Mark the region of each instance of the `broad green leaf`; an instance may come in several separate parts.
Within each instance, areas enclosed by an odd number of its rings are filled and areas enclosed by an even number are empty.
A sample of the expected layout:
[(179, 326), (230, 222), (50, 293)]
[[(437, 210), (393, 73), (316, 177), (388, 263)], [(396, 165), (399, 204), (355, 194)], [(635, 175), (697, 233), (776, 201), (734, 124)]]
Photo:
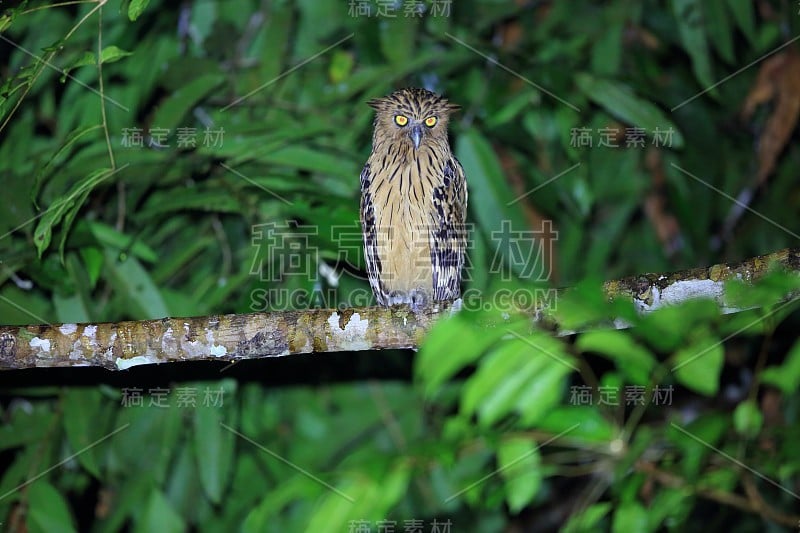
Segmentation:
[[(388, 513), (407, 492), (411, 472), (405, 460), (401, 460), (382, 475), (378, 471), (376, 477), (353, 472), (344, 474), (332, 490), (324, 490), (318, 503), (315, 507), (305, 531), (345, 531), (356, 516), (360, 520), (375, 521), (385, 519)], [(374, 465), (377, 470), (383, 470), (380, 465)]]
[(156, 485), (160, 486), (178, 475), (171, 469), (176, 462), (175, 455), (182, 450), (189, 450), (189, 446), (178, 445), (180, 436), (186, 429), (183, 418), (186, 408), (178, 408), (175, 391), (159, 387), (147, 388), (139, 392), (142, 404), (136, 404), (136, 387), (124, 389), (120, 400), (121, 408), (116, 411), (117, 418), (113, 425), (114, 429), (124, 428), (121, 432), (110, 439), (105, 458), (107, 468), (110, 475), (117, 475), (145, 480), (149, 486)]
[(726, 304), (733, 307), (746, 309), (750, 307), (763, 307), (779, 305), (794, 291), (800, 289), (800, 277), (793, 273), (775, 269), (770, 266), (771, 270), (755, 283), (746, 283), (739, 279), (732, 279), (725, 283)]
[(445, 320), (438, 321), (424, 339), (415, 362), (415, 374), (424, 382), (426, 394), (430, 394), (439, 389), (443, 383), (463, 368), (477, 360), (484, 351), (497, 341), (505, 333), (500, 327), (493, 330), (481, 331), (476, 324), (463, 314), (457, 314)]
[(131, 0), (131, 1), (128, 7), (128, 16), (131, 21), (136, 21), (139, 17), (144, 12), (148, 5), (150, 0)]
[(779, 366), (770, 366), (765, 369), (761, 377), (763, 383), (774, 385), (783, 391), (787, 396), (796, 393), (800, 388), (800, 339), (792, 347), (788, 353), (783, 363)]
[(613, 316), (612, 308), (601, 288), (601, 283), (597, 280), (587, 279), (559, 294), (556, 308), (554, 312), (557, 322), (564, 328), (568, 330), (574, 330), (597, 324), (599, 322), (610, 321)]
[(738, 404), (734, 411), (733, 416), (734, 426), (737, 432), (744, 437), (751, 439), (755, 437), (760, 433), (763, 423), (763, 415), (754, 401), (747, 400)]
[(336, 50), (332, 52), (332, 56), (328, 72), (329, 77), (332, 83), (337, 84), (342, 82), (347, 78), (348, 78), (355, 64), (355, 60), (352, 53), (340, 50)]
[(598, 530), (600, 521), (608, 514), (612, 506), (610, 503), (597, 503), (588, 507), (579, 514), (572, 516), (564, 528), (562, 533), (582, 533), (586, 531), (594, 531)]
[(541, 488), (542, 476), (541, 457), (538, 448), (538, 444), (530, 438), (516, 437), (502, 440), (497, 449), (498, 469), (505, 482), (506, 501), (512, 514), (516, 514), (532, 501)]
[[(12, 411), (10, 420), (5, 421), (0, 427), (0, 450), (6, 450), (18, 447), (33, 447), (39, 442), (46, 437), (48, 430), (54, 423), (55, 413), (51, 412), (43, 403), (41, 408), (35, 408), (30, 412), (25, 412), (21, 410)], [(14, 487), (7, 487), (8, 491)]]
[(711, 397), (715, 396), (719, 388), (720, 376), (724, 361), (724, 350), (720, 340), (710, 335), (706, 335), (686, 347), (679, 350), (672, 359), (672, 370), (681, 384), (701, 394)]
[[(503, 103), (503, 106), (489, 117), (487, 117), (486, 126), (490, 128), (495, 128), (500, 127), (518, 118), (519, 115), (527, 111), (526, 117), (532, 117), (536, 116), (530, 111), (533, 102), (537, 100), (539, 94), (535, 89), (531, 88), (521, 91), (508, 101)], [(542, 132), (532, 128), (537, 137), (543, 137)]]
[(615, 510), (612, 523), (612, 533), (642, 533), (650, 531), (648, 524), (648, 514), (644, 507), (637, 501), (628, 501), (623, 503)]
[(104, 436), (106, 429), (100, 423), (104, 420), (101, 416), (101, 403), (107, 401), (97, 388), (79, 388), (75, 387), (66, 389), (62, 397), (64, 427), (72, 452), (77, 454), (77, 461), (96, 478), (101, 479), (101, 472), (99, 458), (102, 454), (104, 447), (102, 443), (98, 446), (92, 446), (96, 441)]
[[(287, 479), (282, 483), (281, 490), (268, 490), (268, 486), (259, 487), (260, 499), (256, 506), (252, 507), (247, 514), (242, 524), (241, 533), (258, 533), (266, 531), (275, 526), (275, 517), (280, 514), (281, 510), (295, 502), (309, 497), (309, 484), (317, 482), (303, 476), (296, 476)], [(259, 465), (248, 456), (241, 456), (240, 460), (243, 465), (241, 469), (247, 468), (247, 474), (238, 477), (253, 482), (251, 472), (259, 470)], [(234, 489), (238, 480), (234, 480)]]
[(153, 263), (159, 260), (158, 253), (139, 238), (121, 233), (112, 227), (99, 221), (89, 221), (88, 225), (91, 232), (100, 244), (118, 249), (118, 250), (126, 252), (145, 261)]
[(581, 351), (590, 351), (604, 355), (616, 363), (617, 368), (634, 384), (647, 385), (650, 381), (650, 374), (656, 362), (651, 353), (633, 340), (629, 333), (617, 330), (593, 330), (581, 334), (576, 344)]
[(66, 219), (62, 229), (63, 235), (62, 246), (66, 239), (70, 223), (92, 190), (117, 171), (109, 169), (97, 169), (78, 182), (63, 196), (58, 197), (47, 209), (41, 218), (34, 233), (34, 241), (40, 258), (51, 242), (53, 229), (57, 225), (64, 219)]
[(710, 488), (729, 492), (734, 490), (740, 481), (740, 473), (733, 469), (729, 469), (722, 468), (718, 469), (710, 469), (704, 472), (701, 477), (697, 482), (695, 486), (698, 488)]
[(620, 20), (613, 22), (605, 27), (599, 38), (592, 47), (592, 72), (602, 75), (616, 75), (620, 67), (623, 49), (623, 35), (625, 27), (625, 21)]
[(521, 415), (520, 424), (526, 426), (534, 426), (556, 406), (558, 405), (563, 394), (565, 386), (565, 376), (575, 369), (569, 366), (571, 362), (565, 352), (559, 353), (553, 350), (547, 356), (547, 365), (540, 374), (523, 385), (519, 392), (515, 405), (517, 410)]
[(120, 261), (118, 254), (109, 249), (105, 249), (105, 264), (114, 288), (121, 299), (132, 306), (131, 318), (145, 319), (150, 318), (161, 318), (171, 316), (158, 289), (151, 279), (149, 274), (134, 257), (129, 257), (125, 260)]
[(43, 480), (37, 480), (28, 487), (27, 528), (32, 533), (59, 531), (66, 533), (76, 531), (74, 518), (70, 511), (68, 503), (55, 487)]
[(75, 144), (88, 134), (96, 130), (102, 129), (102, 125), (93, 125), (78, 128), (69, 133), (63, 143), (58, 149), (39, 170), (35, 175), (31, 189), (31, 197), (35, 203), (39, 192), (43, 178), (55, 165), (63, 162), (65, 154), (71, 150)]
[(549, 410), (537, 424), (538, 428), (556, 435), (566, 432), (563, 438), (567, 440), (575, 440), (592, 444), (608, 442), (614, 439), (619, 432), (601, 413), (596, 407), (587, 405), (572, 405), (570, 406), (558, 406)]
[(739, 0), (727, 0), (727, 5), (734, 17), (738, 26), (746, 36), (751, 45), (757, 44), (758, 38), (756, 30), (755, 19), (754, 6), (753, 2), (743, 2)]
[(533, 423), (538, 416), (557, 403), (561, 395), (561, 378), (569, 372), (570, 358), (565, 352), (561, 343), (544, 334), (537, 334), (522, 339), (516, 338), (505, 341), (482, 360), (480, 368), (465, 384), (461, 402), (461, 412), (467, 414), (478, 411), (480, 423), (489, 425), (515, 411), (522, 412), (525, 423)]
[(281, 165), (336, 176), (353, 182), (353, 191), (357, 190), (357, 181), (361, 170), (354, 160), (344, 159), (340, 155), (306, 146), (296, 145), (290, 145), (262, 153), (257, 157), (258, 161), (267, 163), (271, 165)]
[(225, 76), (215, 73), (208, 73), (200, 76), (188, 82), (176, 90), (158, 106), (152, 121), (153, 128), (164, 128), (171, 131), (178, 127), (188, 127), (194, 124), (194, 119), (189, 123), (181, 123), (189, 111), (214, 89), (225, 81)]
[(64, 284), (68, 287), (64, 292), (58, 291), (53, 296), (53, 301), (56, 311), (56, 320), (63, 323), (86, 322), (91, 322), (96, 304), (92, 297), (92, 288), (94, 284), (78, 255), (70, 251), (65, 257), (64, 266), (67, 276)]
[(665, 487), (661, 487), (654, 497), (648, 509), (648, 518), (650, 530), (657, 531), (659, 527), (667, 520), (673, 521), (673, 523), (682, 523), (691, 511), (695, 500), (692, 489), (684, 486), (676, 489)]
[(715, 453), (713, 448), (718, 446), (721, 439), (729, 428), (731, 423), (729, 417), (718, 413), (710, 413), (697, 418), (687, 425), (671, 422), (667, 428), (666, 437), (672, 442), (683, 452), (680, 458), (680, 469), (685, 477), (691, 481), (697, 478), (708, 455)]
[(704, 14), (704, 19), (707, 24), (709, 37), (716, 49), (727, 63), (734, 63), (735, 59), (733, 41), (733, 29), (729, 18), (729, 14), (725, 5), (725, 0), (704, 0), (703, 4)]
[(718, 92), (713, 86), (714, 82), (711, 65), (711, 58), (706, 35), (706, 25), (703, 19), (702, 1), (698, 0), (672, 0), (672, 5), (682, 43), (691, 59), (694, 73), (702, 89), (707, 91), (711, 96), (717, 96)]
[(611, 115), (633, 127), (644, 129), (646, 135), (650, 136), (659, 131), (661, 136), (666, 132), (672, 131), (672, 147), (681, 148), (684, 142), (680, 131), (661, 109), (650, 102), (636, 95), (630, 86), (617, 81), (596, 77), (587, 73), (576, 74), (576, 84), (586, 96), (599, 105)]
[(638, 327), (633, 330), (632, 334), (643, 339), (658, 350), (665, 351), (673, 351), (685, 343), (688, 336), (696, 328), (697, 324), (710, 323), (718, 318), (720, 314), (719, 306), (713, 301), (705, 299), (689, 300), (675, 306), (665, 306), (648, 313), (639, 320)]
[(86, 289), (93, 289), (96, 285), (101, 273), (104, 261), (103, 253), (99, 248), (92, 246), (87, 247), (82, 247), (79, 252), (83, 265), (83, 269), (89, 280), (89, 287)]
[(146, 219), (165, 213), (190, 210), (226, 213), (241, 213), (243, 207), (236, 197), (228, 195), (221, 195), (217, 189), (202, 189), (194, 188), (189, 190), (183, 189), (179, 195), (172, 189), (164, 189), (150, 196), (147, 202), (141, 210), (136, 213), (137, 216)]
[[(504, 174), (494, 150), (488, 140), (477, 129), (468, 129), (459, 136), (456, 148), (457, 155), (464, 168), (470, 188), (469, 203), (471, 212), (475, 213), (477, 226), (484, 232), (489, 243), (490, 251), (493, 255), (492, 268), (501, 275), (507, 275), (513, 271), (519, 276), (530, 278), (535, 276), (542, 271), (541, 256), (543, 246), (541, 240), (529, 237), (519, 237), (527, 234), (519, 232), (541, 231), (543, 228), (531, 228), (522, 215), (519, 202), (504, 181)], [(503, 270), (505, 264), (511, 270)]]
[(55, 308), (57, 321), (66, 323), (77, 322), (85, 323), (91, 321), (89, 311), (84, 304), (84, 302), (78, 294), (64, 295), (57, 293), (53, 295), (53, 304)]
[(129, 52), (121, 49), (116, 46), (112, 45), (105, 48), (101, 51), (101, 63), (104, 64), (111, 63), (115, 62), (124, 57), (130, 56), (134, 52)]
[(169, 501), (161, 491), (157, 489), (153, 489), (143, 508), (138, 510), (136, 514), (137, 519), (134, 533), (143, 533), (157, 531), (168, 533), (181, 533), (187, 530), (187, 525), (184, 520), (180, 515), (172, 506)]
[[(66, 78), (70, 71), (78, 67), (97, 64), (95, 52), (85, 51), (84, 54), (64, 69), (61, 79), (62, 83), (66, 80)], [(132, 53), (121, 49), (116, 46), (112, 45), (105, 48), (101, 51), (101, 63), (103, 64), (115, 62), (124, 57), (132, 55)]]
[(221, 423), (226, 421), (224, 416), (228, 411), (219, 406), (198, 405), (194, 408), (194, 446), (197, 466), (204, 491), (211, 501), (217, 505), (221, 502), (230, 478), (234, 455), (234, 442), (236, 435), (229, 430), (224, 428)]

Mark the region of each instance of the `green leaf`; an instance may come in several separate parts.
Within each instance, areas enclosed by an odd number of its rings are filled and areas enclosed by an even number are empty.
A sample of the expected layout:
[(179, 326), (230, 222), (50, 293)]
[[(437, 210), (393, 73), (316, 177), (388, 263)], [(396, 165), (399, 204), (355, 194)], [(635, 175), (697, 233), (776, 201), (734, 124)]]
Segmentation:
[(586, 531), (594, 531), (599, 530), (599, 522), (608, 514), (612, 507), (610, 503), (597, 503), (590, 506), (578, 514), (572, 516), (564, 528), (562, 533), (582, 533)]
[(148, 272), (144, 269), (136, 258), (130, 257), (124, 260), (119, 260), (119, 255), (110, 249), (105, 249), (105, 264), (117, 294), (126, 302), (132, 306), (131, 318), (161, 318), (171, 316), (159, 291), (153, 282)]
[(350, 52), (339, 50), (335, 50), (332, 55), (331, 62), (328, 71), (329, 79), (330, 77), (332, 83), (337, 84), (346, 80), (351, 73), (355, 64), (355, 60), (352, 53)]
[(666, 352), (675, 350), (683, 344), (698, 324), (709, 323), (719, 318), (720, 311), (717, 303), (707, 299), (698, 299), (684, 302), (676, 306), (666, 306), (658, 309), (641, 317), (638, 326), (632, 333), (648, 342), (657, 349)]
[(75, 522), (66, 500), (55, 487), (43, 480), (37, 480), (28, 487), (27, 529), (32, 533), (57, 531), (66, 533), (76, 531)]
[[(444, 320), (438, 321), (426, 336), (415, 361), (415, 374), (424, 382), (426, 394), (430, 394), (439, 389), (442, 384), (466, 366), (472, 363), (505, 333), (501, 327), (488, 330), (481, 330), (465, 313), (461, 313)], [(443, 358), (444, 353), (449, 355)]]
[[(33, 447), (48, 435), (48, 427), (52, 427), (56, 415), (50, 411), (49, 406), (46, 410), (44, 403), (41, 408), (35, 408), (30, 412), (25, 412), (21, 410), (14, 410), (10, 412), (11, 419), (4, 422), (0, 428), (0, 450), (6, 450), (19, 447)], [(11, 490), (12, 486), (6, 489)]]
[(89, 228), (93, 236), (97, 239), (100, 244), (114, 248), (118, 250), (126, 252), (145, 261), (153, 263), (157, 262), (159, 258), (159, 254), (140, 239), (121, 233), (112, 227), (99, 221), (88, 221)]
[(696, 77), (703, 90), (714, 96), (718, 96), (718, 91), (713, 87), (714, 81), (712, 73), (710, 52), (705, 31), (706, 27), (703, 18), (702, 2), (698, 0), (672, 0), (673, 11), (676, 19), (681, 40), (692, 61), (692, 67)]
[(629, 86), (620, 82), (596, 77), (586, 73), (578, 73), (576, 77), (577, 86), (587, 97), (602, 107), (606, 112), (631, 126), (644, 129), (646, 135), (653, 135), (657, 130), (662, 135), (672, 130), (671, 147), (682, 148), (684, 141), (680, 132), (673, 122), (669, 120), (662, 110), (650, 102), (637, 96)]
[[(659, 531), (659, 527), (666, 521), (677, 524), (685, 521), (692, 509), (695, 499), (691, 488), (685, 486), (675, 489), (664, 487), (659, 489), (649, 506), (648, 511), (648, 517), (650, 530), (655, 531)], [(719, 472), (735, 473), (729, 470), (720, 469)]]
[[(61, 79), (62, 84), (65, 81), (69, 73), (76, 68), (91, 65), (97, 65), (97, 60), (94, 52), (86, 51), (80, 57), (63, 69)], [(113, 45), (106, 48), (101, 51), (101, 64), (110, 63), (115, 62), (124, 57), (132, 55), (132, 53), (121, 49)]]
[(220, 407), (199, 405), (194, 408), (194, 446), (199, 474), (201, 483), (205, 492), (213, 503), (217, 504), (221, 502), (230, 478), (233, 459), (235, 434), (221, 426), (225, 411)]
[(360, 170), (354, 160), (343, 158), (339, 155), (310, 147), (298, 145), (289, 145), (262, 153), (256, 158), (259, 162), (263, 162), (272, 165), (284, 165), (290, 167), (339, 177), (343, 179), (350, 180), (359, 175)]
[(375, 521), (385, 519), (388, 513), (407, 492), (411, 473), (410, 467), (406, 460), (400, 460), (386, 472), (382, 465), (372, 463), (370, 476), (360, 472), (346, 472), (335, 486), (335, 490), (324, 490), (319, 502), (315, 506), (309, 522), (302, 530), (309, 531), (345, 531), (356, 516), (358, 520)]
[(150, 0), (131, 0), (131, 1), (128, 7), (128, 16), (130, 21), (136, 21), (139, 17), (144, 12), (148, 5)]
[(648, 524), (648, 514), (644, 507), (639, 503), (635, 501), (629, 501), (623, 503), (615, 510), (612, 525), (612, 533), (637, 533), (650, 531)]
[(96, 478), (101, 479), (100, 462), (97, 458), (102, 455), (103, 445), (90, 446), (103, 436), (105, 429), (101, 423), (101, 402), (105, 401), (98, 388), (67, 388), (63, 394), (64, 427), (68, 441), (73, 452), (77, 454), (78, 462)]
[(78, 294), (64, 295), (57, 293), (53, 295), (53, 303), (56, 313), (56, 320), (60, 322), (80, 322), (85, 323), (91, 321), (90, 315), (85, 303)]
[(461, 401), (461, 413), (470, 414), (477, 410), (481, 424), (490, 425), (514, 411), (524, 412), (524, 423), (532, 424), (550, 408), (557, 404), (561, 396), (562, 377), (570, 371), (571, 358), (566, 354), (561, 343), (545, 334), (536, 334), (523, 339), (516, 338), (505, 341), (481, 361), (480, 369), (465, 383)]
[(734, 63), (735, 59), (733, 41), (733, 29), (730, 22), (728, 12), (725, 5), (725, 0), (707, 0), (703, 1), (704, 15), (703, 19), (707, 22), (709, 37), (716, 49), (725, 60), (730, 63)]
[(96, 247), (91, 246), (81, 248), (79, 252), (83, 264), (84, 270), (89, 280), (89, 288), (94, 288), (96, 285), (103, 267), (104, 257), (102, 251)]
[(568, 361), (566, 352), (558, 356), (559, 361), (554, 361), (551, 357), (557, 353), (551, 350), (547, 365), (535, 378), (528, 381), (519, 391), (515, 405), (516, 409), (521, 415), (520, 424), (528, 427), (536, 425), (555, 406), (560, 402), (565, 386), (565, 376), (574, 369), (561, 361)]
[(199, 76), (177, 89), (159, 105), (153, 118), (152, 124), (154, 128), (164, 128), (170, 130), (183, 126), (189, 126), (189, 124), (180, 124), (190, 110), (203, 98), (226, 80), (222, 74), (213, 73)]
[(800, 339), (791, 348), (784, 361), (780, 366), (770, 366), (765, 369), (761, 377), (762, 382), (768, 384), (775, 386), (782, 390), (787, 396), (793, 394), (800, 389)]
[[(94, 125), (92, 126), (80, 127), (70, 132), (67, 136), (63, 143), (58, 149), (39, 170), (35, 175), (31, 189), (31, 198), (35, 201), (41, 187), (43, 177), (53, 168), (56, 163), (62, 163), (64, 160), (64, 155), (79, 141), (88, 134), (98, 129), (102, 129), (102, 125)], [(91, 142), (91, 139), (86, 140)]]
[(604, 31), (602, 32), (592, 48), (592, 72), (604, 75), (614, 75), (618, 73), (621, 61), (623, 49), (623, 34), (625, 26), (625, 20), (616, 20), (605, 26)]
[(709, 454), (714, 453), (713, 447), (718, 446), (720, 441), (730, 426), (730, 418), (726, 415), (711, 413), (700, 416), (684, 427), (673, 422), (667, 428), (666, 436), (672, 442), (683, 452), (679, 464), (684, 476), (690, 480), (696, 479), (700, 472), (706, 458)]
[(158, 531), (166, 533), (182, 533), (187, 530), (187, 525), (184, 520), (173, 507), (161, 491), (155, 489), (151, 491), (150, 496), (145, 504), (143, 509), (139, 508), (135, 514), (137, 518), (134, 533), (144, 533), (154, 531)]
[(194, 188), (186, 190), (182, 188), (182, 192), (178, 195), (174, 189), (165, 189), (151, 195), (142, 209), (137, 212), (137, 216), (145, 220), (164, 213), (169, 213), (177, 211), (195, 210), (211, 212), (232, 213), (241, 213), (243, 209), (242, 205), (234, 195), (226, 195), (220, 196), (219, 189), (202, 189)]
[(753, 2), (743, 2), (739, 0), (727, 0), (727, 4), (734, 17), (739, 27), (747, 38), (751, 45), (756, 45), (758, 41), (755, 22), (754, 6)]
[(505, 482), (506, 501), (512, 514), (516, 514), (532, 501), (539, 491), (542, 483), (542, 475), (541, 458), (537, 443), (529, 438), (519, 437), (502, 440), (497, 449), (498, 468)]
[(699, 393), (710, 397), (715, 396), (719, 388), (719, 380), (724, 361), (724, 350), (721, 342), (716, 338), (710, 335), (705, 335), (687, 347), (680, 349), (673, 358), (674, 365), (672, 369), (681, 384)]
[(594, 330), (582, 333), (575, 345), (582, 351), (590, 351), (604, 355), (616, 363), (617, 368), (634, 384), (647, 385), (650, 381), (650, 374), (656, 362), (651, 353), (643, 347), (635, 342), (628, 333), (617, 330)]
[[(456, 148), (457, 155), (464, 168), (470, 188), (469, 202), (470, 208), (476, 215), (476, 225), (483, 231), (491, 247), (491, 253), (497, 257), (497, 253), (512, 270), (518, 275), (530, 278), (541, 274), (545, 265), (535, 263), (541, 259), (542, 242), (535, 242), (530, 238), (519, 238), (517, 232), (542, 230), (544, 228), (530, 228), (522, 214), (519, 203), (503, 179), (504, 174), (497, 156), (488, 140), (477, 129), (468, 129), (459, 136)], [(511, 271), (503, 270), (499, 261), (494, 260), (492, 266), (499, 275), (507, 275)]]
[(734, 427), (739, 434), (747, 438), (751, 439), (757, 436), (760, 432), (763, 425), (763, 415), (754, 401), (748, 400), (737, 405), (733, 415)]
[(66, 239), (70, 224), (92, 190), (117, 171), (110, 169), (98, 169), (76, 183), (66, 195), (58, 197), (46, 210), (37, 225), (34, 235), (34, 241), (40, 258), (51, 242), (53, 228), (66, 218), (63, 229), (62, 248)]
[(574, 405), (572, 406), (558, 406), (547, 411), (537, 424), (538, 428), (556, 435), (567, 431), (563, 438), (571, 440), (576, 440), (592, 444), (609, 442), (615, 438), (619, 432), (600, 412), (596, 407), (585, 405)]
[(134, 53), (123, 50), (116, 46), (111, 45), (101, 50), (101, 63), (104, 64), (111, 63), (115, 62), (124, 57), (130, 56)]

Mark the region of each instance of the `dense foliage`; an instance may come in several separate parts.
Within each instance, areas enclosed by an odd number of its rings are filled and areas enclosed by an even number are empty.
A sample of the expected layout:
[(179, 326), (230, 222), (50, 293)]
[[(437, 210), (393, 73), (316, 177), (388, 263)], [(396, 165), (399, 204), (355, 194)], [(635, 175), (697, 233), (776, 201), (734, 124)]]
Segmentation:
[[(741, 313), (722, 315), (714, 303), (699, 300), (639, 317), (631, 303), (604, 300), (600, 280), (739, 260), (797, 244), (800, 191), (795, 175), (800, 159), (794, 131), (800, 109), (800, 15), (796, 4), (779, 0), (568, 1), (501, 0), (339, 1), (334, 0), (189, 2), (133, 1), (30, 3), (0, 13), (0, 167), (4, 205), (0, 212), (0, 324), (87, 322), (371, 304), (358, 229), (358, 174), (369, 152), (372, 112), (363, 102), (409, 84), (441, 92), (464, 107), (451, 124), (451, 140), (468, 176), (471, 232), (463, 314), (437, 324), (418, 353), (372, 352), (300, 357), (237, 364), (176, 364), (112, 374), (92, 369), (17, 371), (0, 375), (0, 452), (7, 467), (0, 478), (0, 521), (12, 531), (184, 531), (417, 531), (590, 530), (796, 530), (800, 505), (800, 424), (800, 351), (797, 306), (781, 298), (798, 285), (795, 277), (775, 274), (754, 290), (731, 286)], [(516, 312), (546, 299), (563, 325), (581, 333), (566, 338), (535, 331)], [(596, 328), (612, 315), (634, 326), (626, 331)], [(560, 299), (549, 290), (555, 285), (578, 288)]]

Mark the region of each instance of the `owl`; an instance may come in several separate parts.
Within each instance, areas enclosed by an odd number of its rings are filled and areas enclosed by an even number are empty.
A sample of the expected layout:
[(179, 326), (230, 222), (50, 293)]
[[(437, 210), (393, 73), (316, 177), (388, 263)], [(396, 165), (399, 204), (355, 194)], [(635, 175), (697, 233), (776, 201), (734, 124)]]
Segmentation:
[(465, 224), (467, 204), (467, 190), (464, 170), (450, 148), (447, 129), (450, 114), (460, 108), (443, 97), (424, 89), (406, 88), (367, 102), (376, 112), (371, 153), (360, 175), (361, 198), (360, 213), (368, 278), (377, 301), (382, 307), (408, 303), (415, 312), (437, 301), (458, 299), (467, 239)]

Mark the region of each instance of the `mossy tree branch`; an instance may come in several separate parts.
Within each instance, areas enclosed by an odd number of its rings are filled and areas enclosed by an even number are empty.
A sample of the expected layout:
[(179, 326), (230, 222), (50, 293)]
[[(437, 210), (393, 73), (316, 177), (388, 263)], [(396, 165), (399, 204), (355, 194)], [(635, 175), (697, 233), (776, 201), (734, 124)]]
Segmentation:
[[(206, 359), (228, 361), (318, 352), (416, 348), (433, 323), (442, 315), (450, 312), (452, 305), (447, 303), (416, 314), (403, 305), (393, 308), (368, 307), (341, 310), (318, 309), (118, 322), (114, 323), (0, 326), (0, 369), (10, 369), (63, 366), (98, 366), (113, 370), (120, 370), (143, 364)], [(694, 298), (711, 298), (718, 302), (725, 313), (738, 310), (726, 307), (724, 282), (737, 278), (747, 283), (753, 283), (763, 276), (771, 264), (800, 274), (800, 248), (783, 250), (763, 256), (754, 257), (735, 265), (722, 264), (665, 274), (647, 274), (606, 282), (603, 288), (609, 297), (630, 297), (643, 313)]]

